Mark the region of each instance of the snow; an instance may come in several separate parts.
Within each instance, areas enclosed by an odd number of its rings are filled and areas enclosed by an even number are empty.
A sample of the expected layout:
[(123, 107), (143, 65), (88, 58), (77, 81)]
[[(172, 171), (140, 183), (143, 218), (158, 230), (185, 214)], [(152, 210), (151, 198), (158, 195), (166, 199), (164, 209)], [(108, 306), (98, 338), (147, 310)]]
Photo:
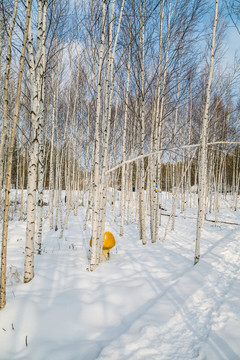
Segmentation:
[[(78, 216), (70, 215), (68, 228), (64, 232), (64, 237), (59, 240), (59, 232), (49, 231), (48, 219), (44, 220), (43, 245), (43, 254), (35, 256), (35, 277), (29, 284), (23, 284), (23, 277), (25, 234), (25, 222), (11, 221), (9, 226), (7, 303), (5, 308), (0, 311), (0, 360), (7, 360), (181, 360), (197, 359), (202, 360), (240, 360), (240, 271), (239, 226), (220, 223), (205, 222), (202, 238), (200, 262), (193, 267), (196, 221), (193, 209), (188, 210), (185, 219), (178, 209), (175, 231), (169, 231), (165, 242), (159, 241), (152, 245), (148, 233), (148, 243), (144, 246), (140, 243), (137, 225), (133, 222), (125, 226), (125, 235), (119, 238), (120, 220), (118, 206), (113, 226), (109, 207), (107, 214), (106, 229), (114, 234), (117, 246), (111, 250), (111, 259), (101, 264), (94, 272), (87, 271), (89, 260), (91, 225), (83, 232), (85, 209), (79, 206)], [(231, 211), (229, 202), (223, 202), (218, 219), (226, 219), (231, 222), (240, 223), (240, 211)], [(162, 225), (159, 231), (161, 240), (169, 217), (162, 215)], [(167, 209), (170, 213), (171, 199), (167, 203)]]

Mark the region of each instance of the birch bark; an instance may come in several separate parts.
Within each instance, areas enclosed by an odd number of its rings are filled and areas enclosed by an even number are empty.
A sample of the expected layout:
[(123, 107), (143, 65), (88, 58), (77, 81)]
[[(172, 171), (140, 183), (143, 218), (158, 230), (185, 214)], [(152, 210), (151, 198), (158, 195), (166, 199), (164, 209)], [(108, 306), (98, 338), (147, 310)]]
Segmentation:
[[(175, 113), (175, 117), (174, 132), (173, 136), (174, 140), (173, 146), (176, 147), (177, 126), (178, 120), (178, 109), (179, 105), (180, 89), (181, 69), (181, 57), (180, 50), (178, 50), (178, 76), (177, 93), (177, 97)], [(175, 198), (177, 199), (179, 195), (179, 190), (177, 172), (177, 157), (178, 156), (174, 155), (173, 178), (173, 188), (174, 186), (173, 195), (174, 200)], [(171, 230), (175, 230), (175, 223), (176, 209), (176, 205), (177, 201), (173, 200), (173, 204), (174, 208), (173, 207), (172, 225)]]
[[(142, 30), (142, 36), (141, 41), (142, 49), (141, 80), (141, 155), (145, 154), (144, 153), (145, 131), (145, 27), (144, 22), (145, 24), (145, 0), (143, 0), (141, 4), (142, 10), (141, 18)], [(146, 235), (145, 212), (145, 178), (144, 159), (140, 159), (140, 190), (139, 194), (140, 196), (139, 201), (140, 235), (140, 239), (142, 240), (142, 244), (145, 245), (147, 241), (146, 240)]]
[[(162, 94), (160, 102), (160, 105), (157, 105), (157, 114), (156, 112), (157, 120), (157, 150), (160, 150), (162, 146), (163, 130), (163, 120), (165, 101), (166, 97), (167, 77), (168, 62), (170, 42), (170, 38), (171, 16), (171, 8), (172, 0), (171, 1), (169, 7), (168, 19), (167, 42), (167, 46), (165, 58), (165, 62), (163, 71)], [(154, 205), (154, 220), (153, 237), (152, 242), (155, 242), (158, 238), (159, 214), (159, 192), (157, 191), (155, 200)], [(156, 166), (156, 180), (155, 185), (157, 185), (160, 189), (161, 166), (161, 159), (162, 155), (160, 151), (157, 155)], [(162, 14), (163, 18), (164, 3), (163, 2)], [(161, 30), (162, 33), (162, 27)]]
[(211, 53), (208, 82), (206, 93), (206, 99), (203, 116), (202, 123), (200, 139), (199, 158), (199, 176), (198, 199), (198, 206), (197, 225), (197, 229), (195, 247), (195, 251), (194, 264), (198, 263), (200, 256), (200, 247), (201, 231), (204, 223), (204, 219), (206, 210), (206, 198), (207, 176), (207, 146), (208, 134), (209, 112), (211, 96), (211, 89), (213, 73), (214, 65), (215, 42), (218, 17), (218, 0), (215, 0), (215, 11), (213, 28), (211, 48)]
[(8, 219), (10, 198), (11, 176), (12, 167), (13, 151), (14, 143), (17, 121), (18, 121), (20, 102), (21, 88), (22, 84), (23, 68), (25, 58), (25, 54), (28, 32), (32, 4), (32, 0), (29, 0), (26, 9), (26, 18), (23, 38), (18, 77), (17, 87), (16, 100), (12, 128), (10, 143), (8, 159), (7, 171), (6, 176), (7, 177), (5, 195), (5, 201), (4, 214), (2, 234), (2, 241), (1, 264), (1, 274), (0, 297), (0, 309), (4, 308), (6, 303), (6, 261), (7, 245), (8, 223)]
[[(128, 53), (127, 74), (126, 96), (125, 99), (124, 120), (122, 140), (122, 160), (123, 164), (122, 169), (121, 190), (121, 219), (120, 232), (120, 236), (123, 236), (124, 228), (125, 208), (126, 194), (126, 190), (125, 186), (126, 182), (126, 166), (124, 163), (126, 159), (126, 143), (127, 129), (127, 125), (128, 105), (129, 95), (130, 71), (131, 49), (131, 42), (132, 22), (132, 18), (133, 0), (132, 0), (131, 5), (130, 25), (129, 32), (129, 48)], [(132, 186), (131, 183), (130, 186)]]
[[(160, 28), (159, 43), (158, 66), (158, 77), (157, 90), (156, 109), (154, 113), (155, 121), (155, 125), (153, 133), (153, 151), (157, 151), (159, 148), (158, 142), (159, 140), (159, 132), (161, 134), (161, 124), (162, 120), (159, 115), (161, 87), (162, 79), (161, 69), (162, 55), (162, 37), (163, 21), (165, 0), (163, 0), (160, 10)], [(151, 233), (152, 243), (156, 242), (157, 238), (158, 230), (158, 194), (156, 193), (158, 181), (158, 174), (160, 166), (159, 161), (159, 157), (156, 155), (152, 157), (151, 162), (152, 184), (151, 195), (152, 199), (151, 204), (152, 211), (151, 212)]]
[[(3, 103), (3, 110), (1, 135), (0, 146), (0, 205), (1, 207), (2, 199), (3, 182), (4, 168), (4, 150), (7, 137), (8, 125), (8, 113), (9, 91), (9, 78), (12, 56), (11, 58), (12, 39), (12, 35), (16, 20), (18, 4), (18, 0), (15, 0), (11, 22), (8, 33), (7, 51), (6, 60), (6, 64), (4, 80)], [(2, 21), (1, 19), (0, 17), (0, 21)], [(0, 45), (1, 47), (1, 42)]]
[(39, 81), (40, 82), (38, 91), (39, 93), (39, 125), (38, 129), (39, 147), (38, 172), (38, 200), (37, 215), (36, 246), (36, 250), (37, 254), (41, 254), (42, 232), (43, 205), (43, 197), (44, 175), (44, 137), (43, 133), (44, 121), (44, 109), (45, 87), (45, 50), (46, 28), (47, 2), (47, 0), (43, 0), (38, 2), (39, 11), (42, 17), (42, 30), (41, 41), (39, 45), (40, 49), (40, 55), (39, 64), (40, 68), (39, 73), (40, 78)]
[[(112, 27), (114, 16), (115, 0), (114, 0), (112, 6), (112, 17), (111, 24), (109, 32), (109, 39), (110, 37), (109, 46), (109, 59), (108, 68), (107, 72), (109, 77), (107, 78), (106, 87), (107, 92), (106, 97), (107, 98), (105, 110), (105, 117), (103, 131), (103, 161), (101, 181), (100, 202), (99, 225), (99, 229), (98, 234), (100, 239), (103, 239), (105, 224), (106, 204), (107, 198), (107, 194), (108, 176), (106, 172), (108, 164), (108, 160), (109, 138), (110, 134), (111, 114), (112, 100), (114, 85), (115, 76), (113, 74), (113, 64), (120, 28), (122, 16), (125, 0), (122, 0), (118, 22), (118, 25), (115, 37), (113, 48), (112, 47)], [(102, 262), (102, 243), (104, 242), (100, 241), (99, 248), (99, 258)]]
[(53, 80), (54, 76), (54, 73), (52, 73), (52, 81), (53, 93), (52, 108), (51, 129), (51, 138), (50, 159), (50, 164), (49, 185), (49, 204), (48, 211), (49, 221), (49, 225), (50, 229), (53, 229), (53, 218), (54, 198), (54, 177), (53, 156), (54, 137), (55, 123), (55, 118), (56, 98), (56, 93), (58, 92), (59, 78), (59, 68), (60, 62), (58, 63), (57, 80), (57, 84), (55, 88), (54, 84), (55, 85)]
[(100, 181), (99, 177), (100, 145), (99, 122), (100, 118), (101, 102), (101, 92), (102, 86), (101, 79), (103, 63), (103, 54), (105, 39), (105, 34), (106, 10), (107, 0), (103, 0), (102, 5), (102, 25), (99, 52), (98, 77), (97, 75), (97, 101), (96, 108), (95, 131), (95, 137), (94, 141), (95, 145), (94, 154), (94, 172), (93, 195), (93, 205), (92, 228), (92, 248), (91, 257), (90, 270), (93, 271), (98, 264), (97, 260), (97, 256), (99, 244), (99, 240), (97, 235), (98, 227), (99, 203), (99, 199)]
[(26, 237), (24, 273), (24, 282), (26, 283), (32, 280), (34, 276), (34, 245), (35, 231), (36, 209), (36, 198), (37, 174), (39, 155), (39, 125), (41, 128), (41, 118), (42, 102), (41, 98), (43, 90), (43, 77), (41, 75), (43, 52), (44, 21), (43, 16), (43, 6), (44, 0), (38, 0), (38, 18), (37, 41), (37, 51), (35, 60), (34, 61), (33, 39), (31, 21), (30, 22), (28, 38), (29, 62), (29, 70), (31, 86), (31, 117), (32, 121), (31, 144), (29, 159), (28, 173), (27, 198), (27, 214)]

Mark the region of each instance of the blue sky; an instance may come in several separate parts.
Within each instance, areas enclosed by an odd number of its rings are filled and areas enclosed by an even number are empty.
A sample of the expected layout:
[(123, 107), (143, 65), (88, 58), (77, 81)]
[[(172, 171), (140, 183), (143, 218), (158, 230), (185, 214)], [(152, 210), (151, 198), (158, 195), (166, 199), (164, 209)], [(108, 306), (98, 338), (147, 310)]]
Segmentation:
[(226, 64), (230, 66), (234, 65), (233, 64), (235, 54), (237, 51), (238, 58), (240, 58), (240, 36), (235, 27), (233, 26), (230, 26), (226, 35), (226, 40), (225, 38), (227, 50), (225, 57), (226, 57)]

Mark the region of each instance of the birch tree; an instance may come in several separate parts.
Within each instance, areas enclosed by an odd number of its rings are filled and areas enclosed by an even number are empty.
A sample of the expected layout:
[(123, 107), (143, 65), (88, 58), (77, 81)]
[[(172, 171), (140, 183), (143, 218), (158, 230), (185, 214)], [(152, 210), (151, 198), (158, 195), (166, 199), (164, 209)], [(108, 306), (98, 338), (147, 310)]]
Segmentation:
[(44, 119), (45, 81), (45, 61), (46, 53), (45, 49), (46, 29), (47, 2), (47, 0), (44, 0), (43, 3), (39, 2), (39, 12), (42, 13), (42, 27), (41, 44), (39, 45), (41, 49), (41, 53), (39, 61), (40, 63), (40, 69), (39, 74), (41, 83), (38, 90), (39, 94), (39, 125), (38, 129), (39, 147), (38, 172), (38, 196), (37, 219), (37, 226), (36, 235), (37, 233), (36, 242), (36, 250), (37, 254), (41, 254), (42, 232), (43, 203), (43, 198), (44, 176), (44, 133), (43, 135)]
[(91, 259), (90, 270), (94, 270), (98, 262), (97, 260), (99, 244), (99, 240), (97, 232), (98, 230), (99, 193), (100, 187), (99, 175), (99, 170), (100, 142), (99, 125), (101, 105), (101, 92), (102, 86), (101, 81), (103, 62), (103, 55), (105, 39), (106, 13), (106, 9), (107, 1), (103, 0), (102, 5), (102, 19), (101, 32), (99, 52), (99, 58), (97, 80), (97, 98), (95, 124), (94, 152), (94, 174), (93, 197), (93, 206), (92, 229), (92, 246)]
[[(6, 61), (6, 65), (4, 79), (4, 84), (3, 103), (2, 126), (1, 132), (0, 147), (0, 204), (1, 206), (2, 198), (3, 181), (4, 175), (4, 151), (6, 144), (7, 135), (8, 127), (8, 114), (9, 92), (9, 79), (10, 71), (12, 56), (12, 35), (16, 20), (18, 5), (18, 0), (15, 0), (14, 5), (10, 26), (8, 31), (7, 52)], [(1, 13), (0, 18), (1, 26), (2, 24), (2, 15)], [(2, 35), (2, 30), (0, 27), (0, 32)], [(2, 46), (1, 42), (0, 46)]]
[[(153, 113), (153, 117), (154, 123), (152, 124), (153, 142), (153, 152), (158, 151), (161, 145), (162, 131), (162, 101), (160, 110), (159, 111), (162, 80), (161, 66), (162, 60), (162, 41), (163, 21), (165, 0), (163, 0), (161, 4), (160, 11), (160, 27), (159, 42), (158, 65), (158, 76), (156, 92), (156, 102), (155, 107)], [(152, 243), (156, 242), (158, 234), (158, 220), (159, 196), (158, 191), (159, 187), (157, 187), (159, 184), (158, 178), (160, 170), (160, 155), (156, 155), (150, 158), (150, 167), (151, 177), (150, 177), (152, 184), (150, 200), (151, 200), (150, 208), (151, 214), (150, 213), (151, 218), (150, 221), (151, 233)], [(163, 90), (165, 92), (165, 81), (164, 79)], [(165, 67), (167, 69), (167, 62)], [(168, 56), (168, 50), (167, 53)]]
[[(132, 22), (133, 1), (134, 0), (132, 0), (131, 5), (130, 25), (129, 32), (128, 58), (127, 67), (127, 76), (126, 95), (125, 99), (124, 120), (123, 128), (122, 143), (122, 157), (123, 165), (122, 169), (121, 188), (121, 219), (120, 232), (120, 236), (123, 236), (124, 228), (125, 209), (126, 191), (125, 187), (126, 183), (126, 168), (124, 163), (126, 159), (126, 147), (127, 125), (128, 108), (129, 96), (129, 89), (130, 77), (131, 45)], [(129, 185), (132, 186), (132, 184)]]
[[(30, 22), (28, 38), (29, 70), (31, 85), (31, 119), (32, 123), (31, 140), (31, 145), (29, 157), (28, 173), (27, 198), (27, 213), (26, 238), (24, 272), (24, 283), (29, 282), (34, 276), (34, 247), (35, 231), (36, 209), (36, 198), (37, 174), (39, 155), (39, 131), (41, 134), (43, 117), (42, 116), (43, 108), (44, 88), (43, 75), (45, 62), (44, 57), (45, 53), (43, 47), (45, 40), (45, 19), (46, 9), (45, 0), (38, 0), (38, 18), (37, 41), (37, 50), (35, 59), (34, 60), (32, 27)], [(39, 178), (42, 182), (42, 173)], [(38, 249), (40, 251), (39, 246)]]
[(29, 0), (27, 4), (26, 11), (26, 17), (22, 45), (18, 75), (17, 89), (15, 106), (14, 113), (10, 143), (9, 149), (8, 160), (6, 175), (7, 181), (6, 180), (5, 199), (4, 214), (2, 234), (2, 242), (1, 265), (1, 277), (0, 300), (0, 309), (4, 308), (6, 303), (6, 262), (7, 246), (8, 224), (9, 207), (10, 199), (11, 175), (13, 154), (14, 142), (16, 129), (19, 113), (20, 99), (22, 82), (24, 59), (25, 61), (25, 53), (28, 34), (28, 30), (30, 21), (32, 2), (32, 0)]
[[(140, 142), (141, 143), (140, 150), (140, 155), (144, 154), (145, 130), (145, 74), (144, 76), (145, 70), (145, 24), (144, 26), (145, 20), (145, 0), (141, 0), (140, 14), (142, 30), (140, 33), (141, 38), (140, 41), (141, 46), (140, 48), (142, 61), (141, 64), (141, 92), (140, 103), (141, 101), (140, 110)], [(140, 180), (139, 203), (139, 213), (140, 235), (140, 239), (142, 240), (142, 244), (145, 245), (146, 243), (146, 235), (145, 212), (145, 176), (144, 163), (144, 159), (140, 159)]]
[(199, 170), (198, 201), (197, 229), (195, 248), (194, 264), (198, 263), (200, 256), (200, 243), (202, 227), (203, 227), (206, 210), (206, 201), (207, 179), (207, 151), (208, 131), (209, 117), (209, 113), (211, 94), (211, 89), (212, 81), (214, 66), (215, 42), (218, 17), (218, 0), (215, 0), (215, 11), (213, 29), (212, 36), (211, 49), (211, 53), (209, 71), (207, 87), (206, 92), (206, 98), (203, 113), (201, 128), (200, 142), (199, 155)]
[[(114, 41), (112, 35), (112, 26), (114, 17), (115, 5), (115, 0), (112, 3), (112, 11), (109, 32), (108, 58), (105, 85), (105, 106), (103, 110), (102, 133), (102, 162), (101, 160), (99, 151), (100, 149), (100, 142), (96, 142), (96, 129), (99, 133), (99, 123), (95, 128), (95, 147), (95, 157), (100, 160), (95, 159), (94, 174), (97, 172), (98, 176), (100, 176), (98, 180), (99, 192), (97, 199), (95, 195), (97, 195), (94, 190), (94, 212), (93, 217), (99, 212), (98, 221), (96, 223), (96, 231), (95, 228), (95, 223), (93, 220), (93, 229), (96, 235), (96, 240), (94, 243), (94, 234), (92, 237), (93, 239), (91, 263), (90, 269), (94, 269), (95, 265), (101, 261), (102, 253), (102, 241), (104, 232), (105, 220), (106, 202), (107, 180), (106, 169), (107, 171), (108, 160), (109, 138), (110, 134), (111, 112), (113, 90), (115, 77), (113, 71), (113, 64), (120, 28), (122, 16), (125, 0), (122, 0), (118, 20), (118, 24)], [(103, 63), (100, 57), (102, 45), (104, 45), (105, 30), (103, 26), (106, 18), (104, 14), (105, 9), (104, 0), (103, 3), (103, 7), (102, 32), (99, 56), (99, 65)], [(100, 86), (98, 84), (97, 99), (97, 107), (96, 116), (99, 122), (98, 110), (100, 112), (100, 105), (98, 108), (98, 97), (101, 93), (101, 83)], [(97, 177), (94, 176), (94, 186), (96, 191), (96, 183)], [(100, 163), (102, 164), (102, 169), (98, 168)], [(96, 202), (99, 211), (95, 207)], [(95, 250), (93, 250), (93, 246), (97, 246)]]

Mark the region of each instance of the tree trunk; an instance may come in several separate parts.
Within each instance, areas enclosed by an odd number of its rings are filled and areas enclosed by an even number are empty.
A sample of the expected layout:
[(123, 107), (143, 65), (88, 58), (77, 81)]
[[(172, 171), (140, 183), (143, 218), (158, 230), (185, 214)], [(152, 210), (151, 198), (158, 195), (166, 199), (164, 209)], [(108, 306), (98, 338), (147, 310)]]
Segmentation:
[[(3, 111), (1, 136), (0, 147), (0, 205), (1, 207), (2, 199), (3, 180), (4, 176), (4, 150), (7, 138), (8, 124), (8, 113), (9, 91), (9, 77), (12, 57), (11, 56), (12, 39), (12, 35), (16, 20), (18, 4), (18, 0), (15, 0), (13, 12), (11, 22), (8, 33), (7, 53), (6, 58), (6, 65), (4, 81), (3, 105)], [(1, 42), (0, 45), (1, 47)]]
[(43, 12), (43, 0), (38, 0), (38, 19), (37, 42), (37, 51), (35, 61), (34, 59), (33, 40), (31, 22), (29, 28), (28, 46), (29, 58), (29, 69), (31, 85), (31, 115), (32, 121), (31, 144), (30, 149), (28, 170), (27, 201), (27, 214), (26, 237), (24, 273), (24, 282), (26, 283), (32, 280), (34, 276), (34, 245), (35, 233), (36, 211), (36, 199), (37, 177), (39, 154), (39, 128), (41, 128), (42, 108), (42, 102), (41, 98), (43, 92), (42, 59), (44, 55), (43, 48), (44, 25)]
[(94, 171), (93, 194), (93, 206), (92, 229), (92, 248), (91, 257), (90, 270), (93, 271), (98, 264), (97, 258), (98, 256), (99, 241), (98, 234), (99, 203), (100, 179), (99, 169), (100, 165), (100, 142), (99, 125), (101, 105), (101, 92), (102, 88), (101, 79), (103, 64), (103, 54), (105, 39), (105, 32), (106, 10), (107, 0), (103, 0), (102, 7), (102, 26), (100, 43), (99, 54), (98, 74), (97, 79), (97, 103), (96, 108), (95, 131), (95, 136), (94, 143), (95, 141), (94, 156)]
[(40, 72), (40, 79), (41, 83), (39, 85), (39, 126), (38, 130), (39, 146), (38, 172), (38, 201), (37, 214), (36, 249), (37, 254), (41, 254), (42, 232), (43, 205), (43, 198), (44, 176), (44, 138), (43, 134), (44, 118), (44, 109), (45, 87), (45, 49), (46, 27), (47, 0), (42, 1), (44, 2), (39, 1), (39, 12), (42, 13), (42, 32), (40, 48), (41, 47)]
[(28, 32), (32, 4), (32, 0), (29, 0), (27, 5), (26, 12), (26, 18), (22, 46), (18, 76), (16, 99), (13, 121), (10, 142), (7, 170), (6, 174), (7, 180), (6, 182), (4, 216), (3, 222), (2, 239), (1, 267), (1, 276), (0, 299), (0, 309), (4, 308), (6, 301), (6, 264), (7, 242), (8, 224), (8, 220), (10, 197), (11, 177), (12, 165), (13, 153), (15, 134), (19, 113), (20, 101), (21, 90), (23, 71), (23, 67), (25, 58), (25, 54)]
[(208, 81), (206, 93), (206, 100), (205, 104), (200, 137), (199, 160), (199, 175), (198, 198), (198, 207), (197, 226), (197, 230), (195, 247), (195, 251), (194, 264), (198, 263), (200, 256), (200, 244), (201, 232), (204, 222), (206, 207), (207, 168), (207, 147), (208, 133), (209, 113), (211, 94), (211, 88), (213, 73), (214, 63), (215, 41), (217, 24), (218, 16), (218, 0), (215, 0), (215, 12), (213, 29), (211, 49), (211, 55)]

